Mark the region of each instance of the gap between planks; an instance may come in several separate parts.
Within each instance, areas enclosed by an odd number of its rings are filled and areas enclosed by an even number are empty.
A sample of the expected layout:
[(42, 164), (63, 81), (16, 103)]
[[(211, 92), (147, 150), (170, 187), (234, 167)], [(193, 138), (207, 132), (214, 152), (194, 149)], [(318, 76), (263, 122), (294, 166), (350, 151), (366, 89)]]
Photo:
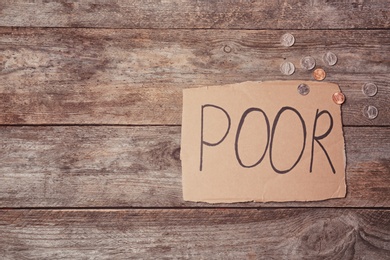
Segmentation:
[[(390, 207), (375, 207), (367, 206), (369, 207), (345, 206), (305, 206), (269, 207), (264, 207), (248, 206), (250, 207), (225, 206), (229, 204), (224, 204), (220, 206), (213, 206), (209, 207), (203, 206), (191, 207), (185, 206), (187, 207), (109, 207), (111, 206), (103, 207), (0, 207), (0, 212), (9, 210), (16, 211), (34, 210), (39, 211), (45, 210), (56, 211), (120, 211), (143, 210), (217, 210), (221, 209), (234, 210), (293, 210), (316, 209), (334, 209), (365, 210), (390, 210)], [(236, 205), (241, 203), (232, 203)]]

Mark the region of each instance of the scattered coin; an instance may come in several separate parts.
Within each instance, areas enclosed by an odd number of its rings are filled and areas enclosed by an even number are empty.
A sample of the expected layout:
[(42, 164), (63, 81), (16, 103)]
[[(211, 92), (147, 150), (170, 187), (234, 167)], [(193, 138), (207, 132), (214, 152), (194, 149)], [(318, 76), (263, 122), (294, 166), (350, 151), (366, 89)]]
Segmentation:
[(336, 64), (338, 59), (336, 55), (332, 52), (327, 52), (323, 57), (324, 62), (328, 65), (331, 66), (335, 65)]
[(297, 89), (299, 94), (303, 95), (307, 95), (310, 91), (310, 89), (308, 85), (303, 83), (297, 86), (299, 87)]
[(369, 97), (372, 97), (376, 95), (378, 90), (377, 86), (375, 85), (377, 84), (371, 83), (366, 83), (365, 85), (364, 83), (362, 90), (365, 95)]
[(290, 47), (290, 46), (294, 45), (295, 41), (295, 39), (293, 35), (289, 33), (285, 33), (285, 34), (281, 36), (280, 41), (282, 45), (286, 47)]
[(318, 81), (321, 81), (325, 79), (326, 75), (325, 71), (323, 69), (319, 68), (318, 67), (315, 71), (314, 69), (313, 75), (314, 79)]
[(364, 107), (363, 112), (364, 116), (371, 120), (376, 118), (378, 115), (378, 110), (375, 106), (369, 105)]
[(282, 63), (280, 67), (280, 72), (281, 70), (282, 74), (287, 75), (291, 75), (293, 74), (295, 70), (295, 65), (294, 67), (293, 63), (289, 62), (286, 62)]
[(310, 56), (309, 56), (302, 58), (300, 62), (302, 68), (306, 70), (311, 70), (315, 67), (316, 63), (314, 58)]
[(339, 92), (335, 92), (332, 97), (333, 101), (337, 104), (340, 105), (344, 103), (345, 101), (345, 95), (343, 93)]

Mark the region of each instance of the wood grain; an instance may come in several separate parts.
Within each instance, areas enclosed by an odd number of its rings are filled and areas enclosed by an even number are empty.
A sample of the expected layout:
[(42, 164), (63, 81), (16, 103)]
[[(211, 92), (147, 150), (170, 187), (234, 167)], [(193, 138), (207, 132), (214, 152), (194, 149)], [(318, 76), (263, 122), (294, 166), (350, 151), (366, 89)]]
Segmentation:
[(247, 0), (221, 1), (216, 0), (206, 1), (177, 0), (163, 1), (139, 1), (133, 0), (97, 1), (35, 0), (2, 0), (0, 6), (0, 26), (37, 27), (93, 27), (116, 28), (224, 28), (251, 29), (319, 29), (374, 28), (390, 28), (390, 4), (388, 0), (380, 1), (357, 0), (349, 1), (345, 0), (339, 1), (314, 0), (252, 1)]
[[(294, 79), (311, 80), (311, 73), (300, 68), (300, 58), (310, 55), (315, 58), (319, 67), (324, 67), (327, 73), (327, 81), (339, 83), (348, 100), (343, 107), (343, 125), (390, 125), (389, 97), (390, 93), (390, 60), (386, 58), (390, 52), (390, 30), (315, 30), (293, 31), (297, 43), (291, 48), (282, 47), (279, 40), (284, 31), (178, 30), (45, 29), (30, 29), (0, 28), (0, 124), (24, 125), (35, 124), (154, 124), (181, 124), (182, 88), (235, 83), (250, 80), (283, 80)], [(368, 98), (362, 92), (362, 85), (368, 82), (376, 83), (379, 89), (376, 97)], [(279, 69), (280, 64), (287, 60), (296, 64), (296, 72), (291, 76), (283, 76)], [(380, 115), (372, 121), (364, 117), (362, 110), (367, 104), (377, 106)], [(326, 51), (337, 53), (338, 63), (334, 66), (326, 66), (322, 58)]]
[(221, 205), (186, 202), (182, 200), (180, 149), (180, 127), (151, 126), (147, 127), (97, 127), (85, 126), (47, 127), (0, 127), (0, 180), (0, 207), (204, 207), (224, 206), (229, 207), (379, 207), (390, 207), (390, 127), (345, 127), (347, 159), (347, 198), (305, 203), (245, 203)]
[(2, 210), (0, 216), (0, 258), (5, 259), (166, 259), (345, 259), (367, 259), (384, 260), (390, 257), (390, 210), (346, 209), (261, 209), (227, 209), (139, 210)]
[[(113, 1), (95, 0), (0, 0), (0, 259), (376, 259), (390, 259), (390, 0), (304, 0), (260, 1), (245, 0), (207, 1), (175, 0), (153, 1), (117, 0)], [(311, 55), (327, 73), (326, 81), (338, 83), (347, 99), (342, 107), (347, 156), (347, 198), (317, 202), (212, 204), (184, 202), (182, 198), (180, 152), (180, 131), (183, 88), (234, 83), (248, 81), (312, 79), (311, 73), (300, 68), (300, 58)], [(278, 68), (283, 61), (293, 62), (297, 68), (293, 76), (283, 76)], [(370, 81), (378, 85), (378, 94), (367, 98), (362, 92), (362, 86)], [(364, 117), (362, 110), (366, 105), (375, 105), (380, 115), (372, 121)], [(280, 37), (287, 32), (292, 33), (297, 41), (292, 47), (282, 47)], [(335, 66), (327, 66), (322, 58), (326, 51), (333, 51), (339, 59)]]

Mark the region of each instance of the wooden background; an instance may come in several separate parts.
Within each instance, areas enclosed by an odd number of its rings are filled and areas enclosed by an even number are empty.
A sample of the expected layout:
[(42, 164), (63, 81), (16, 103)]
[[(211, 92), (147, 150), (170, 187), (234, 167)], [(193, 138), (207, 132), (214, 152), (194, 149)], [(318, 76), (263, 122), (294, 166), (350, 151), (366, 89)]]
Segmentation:
[[(390, 259), (390, 1), (345, 0), (336, 1), (314, 0), (251, 1), (247, 0), (213, 1), (170, 0), (153, 1), (1, 0), (0, 8), (0, 259), (7, 259), (188, 259)], [(338, 83), (348, 99), (342, 107), (347, 156), (347, 177), (348, 193), (346, 198), (319, 202), (212, 204), (186, 202), (182, 200), (180, 155), (180, 130), (183, 88), (241, 82), (246, 80), (311, 79), (311, 73), (300, 68), (299, 61), (303, 56), (312, 56), (328, 73), (326, 81)], [(291, 76), (282, 75), (278, 67), (285, 59), (293, 62), (298, 70)], [(328, 68), (321, 58), (327, 50), (338, 54), (338, 64)], [(378, 94), (372, 98), (362, 94), (362, 85), (368, 82), (378, 84)], [(296, 45), (288, 48), (281, 46), (279, 38), (288, 31), (296, 37)], [(380, 113), (375, 120), (366, 119), (362, 111), (366, 105), (375, 105)]]

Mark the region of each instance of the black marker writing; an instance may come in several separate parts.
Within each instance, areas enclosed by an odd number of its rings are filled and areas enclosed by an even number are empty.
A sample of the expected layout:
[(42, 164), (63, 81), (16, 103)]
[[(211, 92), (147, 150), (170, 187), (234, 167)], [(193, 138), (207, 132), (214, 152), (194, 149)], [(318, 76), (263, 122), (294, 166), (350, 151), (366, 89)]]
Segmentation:
[[(256, 165), (260, 164), (263, 159), (265, 156), (269, 143), (269, 139), (270, 127), (268, 118), (264, 111), (258, 108), (256, 108), (252, 107), (252, 108), (247, 109), (243, 114), (240, 120), (237, 131), (235, 141), (235, 152), (236, 158), (241, 166), (247, 168), (255, 167)], [(242, 127), (248, 114), (252, 112), (259, 112), (263, 114), (267, 127), (267, 134), (266, 139), (267, 137), (267, 142), (263, 153), (259, 160), (255, 163), (251, 165), (244, 165), (239, 155), (238, 148), (238, 143)]]
[[(315, 118), (314, 123), (312, 139), (311, 155), (310, 168), (310, 172), (312, 172), (313, 161), (314, 149), (314, 142), (315, 140), (324, 152), (332, 169), (332, 171), (335, 175), (336, 172), (335, 169), (327, 152), (324, 147), (320, 142), (319, 140), (323, 139), (327, 136), (328, 136), (331, 131), (333, 127), (333, 119), (330, 113), (326, 110), (324, 110), (319, 113), (318, 112), (319, 110), (317, 109)], [(330, 125), (328, 129), (323, 135), (317, 136), (315, 135), (317, 123), (318, 118), (323, 114), (327, 114), (329, 117), (330, 121)]]
[[(216, 146), (223, 142), (227, 135), (228, 135), (231, 125), (231, 120), (229, 114), (222, 108), (218, 106), (210, 104), (205, 104), (207, 105), (202, 105), (201, 110), (201, 135), (200, 154), (200, 171), (202, 171), (203, 159), (203, 145), (212, 146)], [(221, 140), (215, 143), (211, 143), (206, 141), (204, 141), (204, 109), (208, 107), (218, 109), (222, 111), (223, 111), (227, 118), (228, 122), (228, 127), (225, 134), (224, 135), (221, 139)]]
[[(299, 112), (295, 109), (291, 107), (282, 107), (277, 114), (274, 120), (273, 126), (271, 132), (270, 148), (269, 149), (270, 161), (271, 165), (275, 172), (282, 174), (288, 173), (290, 171), (297, 165), (301, 158), (303, 154), (306, 142), (306, 126), (304, 121), (302, 117)], [(292, 166), (292, 167), (286, 170), (280, 170), (276, 168), (273, 162), (272, 157), (272, 150), (274, 138), (275, 131), (280, 117), (285, 110), (290, 110), (294, 112), (299, 118), (301, 122), (303, 130), (303, 144), (301, 152), (296, 161)]]

